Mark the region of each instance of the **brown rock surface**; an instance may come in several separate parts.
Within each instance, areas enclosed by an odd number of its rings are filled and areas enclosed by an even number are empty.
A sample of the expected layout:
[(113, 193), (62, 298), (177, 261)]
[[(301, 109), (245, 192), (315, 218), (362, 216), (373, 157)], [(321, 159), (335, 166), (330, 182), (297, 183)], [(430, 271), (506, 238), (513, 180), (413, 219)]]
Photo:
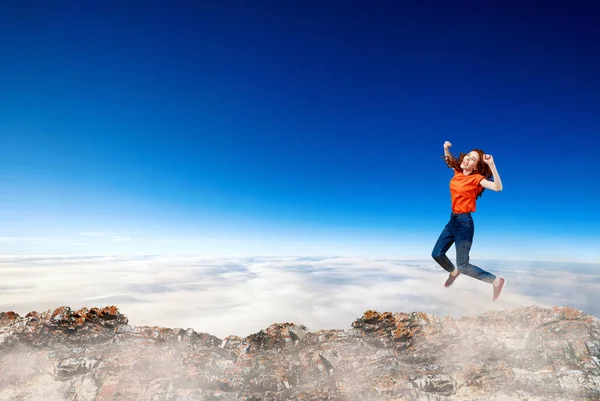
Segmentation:
[(600, 323), (598, 319), (571, 308), (552, 308), (530, 307), (458, 319), (440, 318), (420, 312), (398, 313), (367, 311), (346, 330), (323, 330), (310, 333), (306, 327), (290, 323), (276, 324), (245, 338), (232, 336), (222, 339), (192, 330), (129, 326), (127, 318), (114, 306), (73, 311), (66, 306), (42, 313), (30, 312), (24, 318), (12, 312), (0, 312), (0, 400), (168, 400), (172, 401), (211, 400), (243, 401), (264, 400), (366, 400), (600, 400)]

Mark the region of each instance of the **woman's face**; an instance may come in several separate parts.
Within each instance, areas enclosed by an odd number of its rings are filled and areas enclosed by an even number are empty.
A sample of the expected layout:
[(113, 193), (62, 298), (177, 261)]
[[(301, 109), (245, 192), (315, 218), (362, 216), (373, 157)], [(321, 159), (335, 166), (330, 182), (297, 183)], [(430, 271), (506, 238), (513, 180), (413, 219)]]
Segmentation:
[(467, 171), (475, 171), (479, 162), (480, 158), (479, 154), (475, 151), (471, 151), (464, 157), (460, 167), (464, 170)]

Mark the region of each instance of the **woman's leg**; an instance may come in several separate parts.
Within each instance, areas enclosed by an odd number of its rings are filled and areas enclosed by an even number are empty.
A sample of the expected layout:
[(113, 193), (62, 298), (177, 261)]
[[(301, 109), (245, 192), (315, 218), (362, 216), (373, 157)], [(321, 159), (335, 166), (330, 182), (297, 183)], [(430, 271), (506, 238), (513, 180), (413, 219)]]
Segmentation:
[(454, 242), (453, 223), (451, 219), (447, 224), (440, 235), (433, 249), (432, 254), (433, 259), (443, 268), (447, 271), (451, 272), (455, 270), (455, 266), (453, 264), (445, 254)]
[(458, 268), (461, 273), (485, 282), (493, 283), (496, 278), (496, 276), (476, 266), (469, 263), (469, 253), (471, 248), (474, 235), (474, 224), (470, 214), (458, 215), (456, 225), (455, 234), (457, 261)]

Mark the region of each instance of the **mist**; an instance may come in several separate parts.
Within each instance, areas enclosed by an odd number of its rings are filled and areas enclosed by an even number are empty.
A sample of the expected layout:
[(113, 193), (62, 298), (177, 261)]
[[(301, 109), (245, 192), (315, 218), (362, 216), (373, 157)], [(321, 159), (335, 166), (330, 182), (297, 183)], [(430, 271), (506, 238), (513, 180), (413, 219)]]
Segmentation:
[(596, 316), (600, 315), (600, 280), (598, 265), (533, 262), (471, 261), (479, 266), (507, 279), (507, 284), (500, 298), (492, 302), (492, 286), (463, 275), (449, 289), (443, 286), (447, 273), (431, 260), (422, 261), (382, 258), (302, 257), (259, 257), (237, 258), (184, 256), (178, 257), (141, 256), (133, 257), (0, 257), (0, 311), (12, 310), (22, 315), (34, 310), (39, 312), (65, 305), (73, 308), (115, 305), (128, 317), (131, 325), (151, 325), (175, 328), (190, 328), (222, 338), (229, 335), (247, 336), (278, 322), (290, 322), (307, 326), (312, 331), (323, 329), (346, 329), (366, 310), (401, 312), (421, 311), (441, 317), (458, 317), (533, 305), (545, 307), (570, 306)]

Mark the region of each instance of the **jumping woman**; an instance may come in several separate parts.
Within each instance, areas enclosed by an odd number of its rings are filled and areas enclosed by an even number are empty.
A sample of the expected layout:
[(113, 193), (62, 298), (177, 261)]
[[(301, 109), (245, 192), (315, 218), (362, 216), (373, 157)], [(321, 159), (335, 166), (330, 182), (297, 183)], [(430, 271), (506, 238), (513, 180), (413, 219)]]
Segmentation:
[[(432, 252), (432, 257), (444, 269), (449, 272), (449, 276), (445, 283), (445, 287), (450, 287), (461, 273), (493, 285), (493, 301), (497, 299), (501, 292), (505, 283), (505, 279), (485, 271), (480, 268), (469, 263), (469, 256), (474, 234), (474, 225), (471, 213), (476, 211), (476, 199), (480, 197), (485, 189), (496, 191), (502, 191), (502, 183), (494, 162), (492, 155), (485, 154), (481, 149), (475, 149), (466, 154), (461, 154), (457, 160), (449, 150), (451, 143), (447, 141), (444, 144), (444, 158), (449, 168), (454, 169), (454, 175), (450, 182), (450, 189), (452, 205), (452, 212), (449, 221), (440, 235)], [(445, 254), (455, 242), (457, 265), (457, 269)], [(493, 177), (493, 181), (489, 180)]]

